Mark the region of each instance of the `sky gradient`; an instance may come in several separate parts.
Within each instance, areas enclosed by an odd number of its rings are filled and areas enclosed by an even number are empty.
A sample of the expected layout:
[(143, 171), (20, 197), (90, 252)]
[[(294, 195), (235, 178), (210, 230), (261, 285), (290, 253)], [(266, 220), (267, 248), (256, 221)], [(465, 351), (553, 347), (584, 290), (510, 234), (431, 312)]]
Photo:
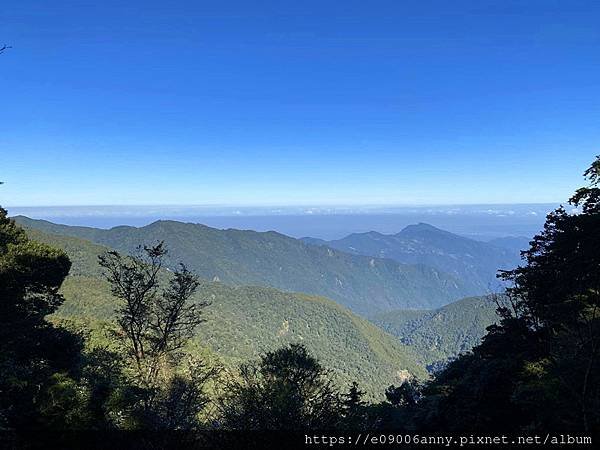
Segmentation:
[(0, 11), (0, 42), (13, 46), (0, 56), (0, 181), (0, 205), (220, 204), (224, 205), (431, 204), (548, 202), (564, 201), (582, 182), (581, 174), (600, 150), (600, 1), (328, 1), (196, 2), (114, 1), (95, 2), (8, 0)]

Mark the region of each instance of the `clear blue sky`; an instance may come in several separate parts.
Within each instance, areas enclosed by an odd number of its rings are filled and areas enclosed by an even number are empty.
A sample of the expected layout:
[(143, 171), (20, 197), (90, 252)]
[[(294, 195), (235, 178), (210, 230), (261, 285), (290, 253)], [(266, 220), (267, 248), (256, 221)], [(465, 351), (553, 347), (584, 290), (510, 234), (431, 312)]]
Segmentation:
[(14, 47), (0, 56), (0, 181), (0, 203), (7, 205), (148, 204), (366, 204), (546, 202), (563, 201), (581, 182), (581, 173), (600, 150), (600, 1), (513, 1), (339, 1), (52, 1), (6, 0), (0, 10), (0, 42)]

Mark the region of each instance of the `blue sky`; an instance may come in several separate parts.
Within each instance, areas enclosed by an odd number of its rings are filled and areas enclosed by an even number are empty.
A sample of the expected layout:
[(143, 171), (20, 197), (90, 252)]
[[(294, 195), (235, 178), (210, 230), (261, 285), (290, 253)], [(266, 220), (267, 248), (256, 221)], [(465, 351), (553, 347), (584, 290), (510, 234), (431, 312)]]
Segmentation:
[(6, 1), (0, 11), (0, 42), (14, 47), (0, 56), (0, 155), (1, 205), (189, 204), (272, 205), (301, 204), (416, 204), (546, 202), (564, 201), (582, 181), (581, 174), (600, 149), (600, 1), (350, 1), (188, 1)]

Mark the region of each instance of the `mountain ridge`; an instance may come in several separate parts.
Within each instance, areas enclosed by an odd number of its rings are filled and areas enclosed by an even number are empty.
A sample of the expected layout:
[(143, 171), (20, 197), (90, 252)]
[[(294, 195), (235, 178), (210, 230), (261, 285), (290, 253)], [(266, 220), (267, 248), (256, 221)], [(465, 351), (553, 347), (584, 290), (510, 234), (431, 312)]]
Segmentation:
[(422, 222), (417, 224), (408, 225), (396, 234), (384, 234), (372, 231), (361, 233), (353, 233), (341, 239), (327, 241), (303, 238), (308, 245), (326, 246), (353, 254), (391, 259), (403, 264), (423, 264), (446, 272), (460, 279), (473, 292), (480, 295), (502, 290), (504, 286), (496, 277), (497, 270), (514, 268), (520, 261), (519, 251), (508, 245), (504, 246), (478, 241), (446, 231)]
[(221, 230), (198, 224), (173, 221), (156, 221), (144, 227), (121, 226), (106, 230), (88, 227), (73, 227), (35, 220), (21, 216), (14, 219), (24, 226), (56, 234), (79, 237), (131, 254), (141, 245), (164, 240), (170, 252), (165, 261), (173, 267), (177, 262), (182, 262), (204, 279), (220, 281), (233, 286), (242, 285), (270, 286), (288, 292), (301, 292), (328, 297), (360, 314), (366, 315), (395, 309), (412, 308), (431, 309), (477, 293), (457, 277), (422, 263), (410, 264), (400, 263), (391, 259), (352, 254), (332, 248), (312, 245), (276, 232), (261, 232), (231, 229)]

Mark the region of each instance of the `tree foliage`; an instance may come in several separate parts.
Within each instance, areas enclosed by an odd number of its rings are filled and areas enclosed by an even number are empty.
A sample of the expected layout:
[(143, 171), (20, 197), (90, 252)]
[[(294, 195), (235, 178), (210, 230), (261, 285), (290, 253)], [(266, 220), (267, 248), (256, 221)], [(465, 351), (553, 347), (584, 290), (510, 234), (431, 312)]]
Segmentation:
[(414, 419), (420, 427), (431, 429), (506, 431), (539, 428), (584, 431), (597, 430), (600, 426), (600, 380), (598, 354), (600, 339), (600, 156), (585, 173), (590, 185), (578, 190), (568, 203), (576, 210), (567, 211), (563, 206), (549, 214), (542, 232), (533, 239), (530, 250), (523, 252), (524, 264), (513, 271), (501, 272), (501, 277), (512, 283), (505, 301), (499, 305), (500, 323), (489, 327), (481, 345), (448, 365), (424, 391), (425, 396)]
[(342, 402), (339, 394), (334, 388), (328, 373), (308, 352), (305, 347), (299, 344), (292, 344), (275, 351), (264, 354), (257, 363), (250, 363), (242, 365), (238, 374), (233, 375), (224, 383), (222, 396), (219, 400), (219, 411), (225, 428), (244, 430), (283, 430), (332, 429), (339, 425), (341, 418)]
[(70, 268), (70, 261), (63, 252), (42, 244), (29, 240), (23, 230), (7, 217), (7, 212), (0, 207), (0, 427), (42, 427), (54, 422), (51, 409), (46, 401), (71, 377), (77, 376), (82, 345), (80, 337), (53, 325), (45, 317), (56, 310), (64, 300), (58, 291)]
[(215, 375), (215, 370), (207, 367), (200, 361), (189, 358), (184, 368), (179, 367), (183, 356), (182, 349), (193, 335), (196, 328), (202, 322), (201, 311), (208, 302), (190, 302), (199, 284), (197, 277), (183, 265), (174, 272), (164, 287), (160, 276), (164, 257), (168, 252), (161, 241), (157, 245), (140, 247), (137, 257), (122, 256), (117, 251), (109, 251), (99, 256), (99, 262), (111, 287), (112, 294), (121, 301), (116, 311), (119, 332), (116, 336), (125, 349), (132, 385), (123, 399), (124, 403), (133, 403), (133, 414), (138, 422), (135, 426), (156, 429), (189, 429), (198, 426), (198, 414), (206, 404), (205, 394), (203, 390), (205, 383)]

